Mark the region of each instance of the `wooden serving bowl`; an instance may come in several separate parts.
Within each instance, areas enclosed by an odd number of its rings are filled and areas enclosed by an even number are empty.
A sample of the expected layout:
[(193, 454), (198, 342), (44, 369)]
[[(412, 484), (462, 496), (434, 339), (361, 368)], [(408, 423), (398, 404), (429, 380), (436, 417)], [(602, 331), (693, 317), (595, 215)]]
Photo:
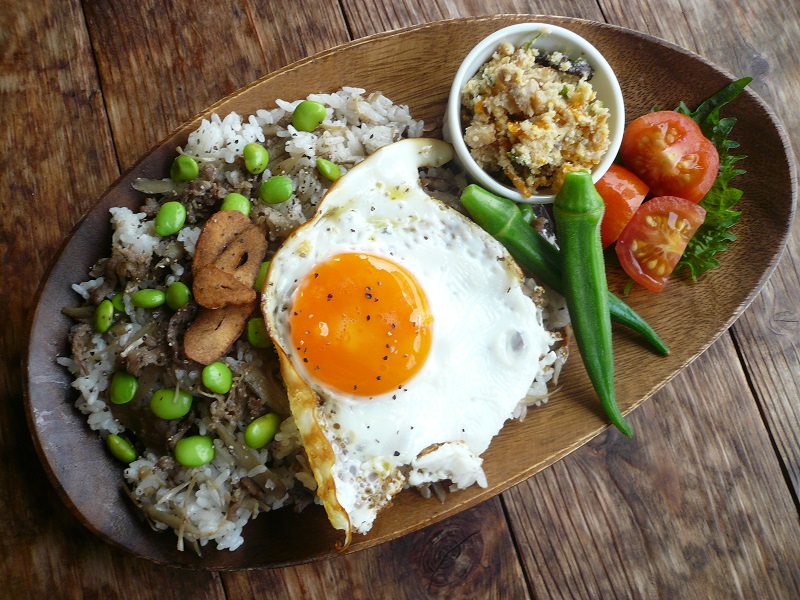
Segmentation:
[[(549, 22), (575, 31), (596, 46), (612, 66), (622, 86), (628, 120), (656, 108), (674, 108), (683, 99), (691, 108), (734, 79), (728, 74), (697, 55), (656, 38), (614, 26), (570, 18), (516, 15), (444, 21), (364, 38), (313, 56), (270, 74), (212, 106), (159, 144), (109, 188), (68, 237), (39, 291), (26, 358), (26, 408), (32, 435), (50, 478), (66, 504), (86, 526), (107, 541), (157, 563), (216, 570), (281, 566), (334, 556), (340, 535), (331, 528), (321, 507), (314, 506), (299, 514), (284, 509), (261, 515), (244, 528), (245, 544), (234, 552), (205, 547), (202, 559), (190, 551), (178, 552), (174, 533), (154, 533), (121, 492), (122, 467), (107, 454), (99, 437), (91, 431), (75, 407), (70, 374), (54, 360), (69, 353), (66, 337), (72, 322), (60, 312), (77, 301), (69, 285), (85, 280), (90, 265), (110, 251), (109, 206), (137, 206), (143, 198), (130, 185), (136, 177), (165, 177), (176, 147), (212, 112), (249, 114), (260, 108), (272, 107), (276, 98), (294, 100), (313, 92), (332, 92), (346, 85), (382, 92), (397, 103), (409, 105), (412, 115), (434, 126), (433, 136), (439, 134), (451, 79), (465, 55), (477, 41), (503, 26), (530, 20)], [(774, 115), (755, 94), (746, 90), (723, 114), (739, 118), (732, 135), (748, 159), (739, 163), (748, 172), (734, 181), (745, 193), (738, 207), (744, 213), (734, 229), (738, 239), (722, 257), (722, 265), (695, 283), (675, 279), (660, 295), (635, 288), (626, 300), (653, 325), (673, 350), (668, 357), (656, 356), (627, 330), (615, 329), (616, 389), (622, 412), (634, 410), (701, 353), (740, 316), (767, 280), (783, 251), (795, 209), (796, 189), (795, 161), (788, 142)], [(525, 421), (507, 423), (484, 456), (489, 486), (452, 493), (443, 503), (406, 490), (378, 518), (368, 536), (355, 536), (349, 553), (404, 535), (462, 511), (501, 492), (559, 460), (608, 427), (578, 356), (572, 357), (560, 377), (560, 388), (545, 406), (531, 410)], [(627, 279), (617, 264), (609, 262), (609, 285), (619, 294)]]

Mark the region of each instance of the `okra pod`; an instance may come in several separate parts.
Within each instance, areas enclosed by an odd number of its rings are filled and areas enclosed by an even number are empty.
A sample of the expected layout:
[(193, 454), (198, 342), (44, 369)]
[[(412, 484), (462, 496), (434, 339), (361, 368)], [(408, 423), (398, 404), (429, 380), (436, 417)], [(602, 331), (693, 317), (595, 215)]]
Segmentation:
[(556, 196), (553, 206), (561, 258), (563, 290), (570, 316), (574, 337), (587, 373), (610, 421), (626, 436), (632, 436), (632, 430), (621, 413), (616, 402), (614, 386), (614, 363), (611, 326), (604, 258), (600, 236), (600, 224), (604, 210), (603, 200), (597, 192), (588, 171), (569, 172)]
[[(463, 191), (461, 201), (476, 223), (503, 244), (519, 264), (529, 272), (540, 283), (563, 295), (563, 288), (559, 250), (524, 220), (517, 205), (508, 199), (497, 196), (474, 184), (470, 184)], [(635, 330), (654, 350), (663, 355), (669, 354), (669, 348), (651, 326), (636, 312), (610, 291), (607, 292), (611, 320)]]

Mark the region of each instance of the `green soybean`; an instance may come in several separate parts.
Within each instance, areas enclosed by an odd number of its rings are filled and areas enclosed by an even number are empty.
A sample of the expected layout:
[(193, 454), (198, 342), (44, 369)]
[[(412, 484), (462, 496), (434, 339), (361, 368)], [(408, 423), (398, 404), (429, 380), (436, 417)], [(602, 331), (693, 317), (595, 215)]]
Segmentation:
[(99, 333), (103, 333), (107, 332), (113, 322), (114, 312), (114, 306), (111, 300), (105, 298), (95, 309), (92, 323), (95, 331)]
[(269, 154), (267, 150), (263, 145), (256, 143), (250, 143), (245, 145), (243, 152), (246, 170), (252, 174), (260, 174), (267, 168), (269, 160)]
[(204, 386), (213, 392), (221, 394), (226, 394), (232, 388), (232, 373), (228, 365), (221, 361), (217, 361), (208, 365), (203, 368), (201, 377)]
[(192, 296), (191, 291), (187, 285), (179, 281), (175, 281), (168, 286), (166, 291), (165, 298), (168, 307), (174, 311), (177, 311), (188, 303)]
[(240, 193), (232, 192), (225, 196), (221, 205), (220, 210), (237, 210), (249, 217), (251, 206), (249, 199)]
[(214, 448), (213, 441), (209, 436), (199, 435), (181, 438), (177, 443), (174, 452), (176, 460), (182, 465), (188, 467), (198, 467), (207, 464), (213, 460), (215, 452)]
[(166, 300), (166, 294), (164, 291), (156, 289), (143, 289), (135, 292), (131, 297), (131, 302), (135, 307), (142, 308), (156, 308), (164, 304)]
[(166, 420), (171, 420), (180, 418), (186, 415), (191, 409), (193, 401), (192, 395), (187, 391), (174, 388), (158, 389), (153, 395), (150, 402), (150, 406), (151, 410), (156, 416)]
[(195, 179), (199, 173), (199, 167), (197, 161), (192, 157), (184, 155), (178, 155), (173, 162), (170, 171), (170, 176), (173, 181), (178, 182), (186, 182)]
[(245, 431), (244, 438), (246, 444), (253, 449), (259, 449), (271, 442), (274, 438), (279, 428), (281, 421), (280, 415), (273, 413), (267, 413), (251, 422), (247, 427)]
[(128, 464), (135, 460), (138, 455), (131, 443), (117, 434), (111, 434), (106, 437), (106, 446), (114, 457), (123, 462)]
[(341, 170), (338, 165), (324, 158), (318, 158), (316, 161), (316, 165), (317, 169), (322, 176), (331, 181), (334, 181), (341, 177)]
[(287, 201), (294, 194), (294, 189), (292, 181), (288, 176), (279, 175), (270, 177), (260, 185), (258, 193), (260, 199), (269, 204), (278, 204)]
[(155, 218), (155, 230), (157, 234), (163, 237), (175, 234), (181, 230), (185, 223), (187, 214), (186, 209), (182, 203), (177, 201), (168, 201), (161, 206)]
[(309, 100), (304, 100), (295, 109), (292, 115), (292, 124), (297, 130), (301, 131), (310, 132), (317, 128), (324, 119), (326, 115), (326, 109), (324, 105), (318, 102)]
[(268, 348), (273, 344), (266, 329), (266, 326), (263, 318), (259, 317), (252, 317), (247, 324), (246, 331), (247, 341), (256, 348)]
[(124, 298), (124, 294), (121, 292), (117, 292), (111, 300), (115, 310), (119, 312), (125, 312)]
[(256, 280), (255, 280), (253, 288), (261, 294), (263, 287), (270, 261), (266, 261), (261, 264)]
[(109, 392), (111, 402), (115, 404), (125, 404), (131, 401), (135, 395), (138, 387), (138, 381), (136, 377), (127, 371), (116, 371), (112, 377)]

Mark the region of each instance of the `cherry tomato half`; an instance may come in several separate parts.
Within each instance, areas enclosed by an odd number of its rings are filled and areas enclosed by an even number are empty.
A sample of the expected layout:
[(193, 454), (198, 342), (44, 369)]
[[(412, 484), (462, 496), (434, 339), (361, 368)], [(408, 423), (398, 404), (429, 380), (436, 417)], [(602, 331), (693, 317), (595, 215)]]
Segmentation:
[(615, 249), (624, 270), (635, 281), (650, 290), (658, 292), (663, 289), (687, 245), (705, 219), (706, 211), (701, 206), (683, 198), (671, 196), (661, 196), (645, 202), (634, 215), (619, 237)]
[(616, 241), (622, 231), (644, 200), (648, 192), (649, 188), (640, 178), (627, 169), (617, 164), (612, 164), (608, 170), (598, 181), (595, 186), (604, 201), (605, 209), (601, 225), (601, 240), (603, 248), (607, 248)]
[(678, 196), (698, 203), (713, 185), (719, 170), (719, 156), (715, 147), (703, 134), (699, 127), (691, 118), (674, 111), (660, 111), (644, 115), (631, 122), (625, 130), (620, 150), (624, 165), (649, 185), (652, 196)]

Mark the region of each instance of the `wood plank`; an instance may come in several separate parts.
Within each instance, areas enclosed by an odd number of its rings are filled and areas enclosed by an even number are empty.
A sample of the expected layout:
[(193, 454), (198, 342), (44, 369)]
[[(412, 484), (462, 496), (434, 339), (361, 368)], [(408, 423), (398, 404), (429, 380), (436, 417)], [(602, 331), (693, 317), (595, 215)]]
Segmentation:
[(123, 170), (129, 167), (148, 150), (184, 122), (219, 100), (269, 72), (311, 54), (348, 41), (346, 25), (336, 5), (322, 0), (299, 3), (288, 1), (235, 3), (213, 0), (201, 3), (163, 2), (149, 0), (144, 2), (124, 3), (104, 1), (87, 3), (86, 12), (108, 109), (111, 126)]
[[(800, 535), (796, 511), (753, 398), (744, 391), (748, 386), (729, 337), (725, 337), (653, 399), (634, 412), (630, 421), (637, 435), (630, 440), (611, 430), (554, 466), (505, 494), (516, 538), (537, 598), (679, 597), (710, 598), (797, 597), (800, 593)], [(700, 397), (689, 390), (714, 390)]]
[(263, 600), (290, 598), (343, 598), (366, 599), (375, 598), (404, 600), (410, 598), (443, 598), (520, 599), (529, 597), (499, 499), (495, 498), (450, 519), (389, 543), (327, 561), (320, 561), (290, 568), (268, 570), (257, 573), (233, 573), (224, 575), (226, 590), (230, 599), (259, 598)]
[(349, 41), (350, 37), (347, 23), (338, 3), (330, 2), (326, 0), (315, 0), (299, 2), (295, 0), (272, 0), (268, 2), (249, 2), (249, 9), (264, 57), (268, 72)]
[(85, 8), (115, 144), (122, 169), (126, 169), (155, 144), (182, 123), (217, 100), (231, 93), (265, 73), (266, 65), (254, 24), (246, 6), (219, 0), (211, 0), (202, 3), (158, 2), (87, 2)]
[[(776, 9), (769, 3), (749, 3), (733, 6), (716, 1), (701, 4), (681, 3), (672, 10), (642, 4), (637, 7), (621, 2), (604, 2), (604, 10), (613, 22), (643, 30), (686, 46), (738, 76), (753, 76), (750, 87), (770, 106), (782, 122), (789, 142), (794, 149), (795, 159), (793, 166), (795, 179), (800, 146), (800, 115), (795, 109), (794, 90), (800, 88), (800, 74), (786, 56), (796, 56), (800, 50), (800, 5), (794, 2)], [(797, 401), (797, 390), (800, 385), (800, 347), (797, 336), (800, 308), (796, 291), (800, 284), (796, 264), (800, 251), (800, 225), (795, 221), (785, 256), (762, 293), (733, 327), (732, 331), (774, 442), (796, 498), (800, 496), (800, 407)], [(731, 26), (720, 25), (720, 14), (726, 14)], [(678, 19), (668, 16), (685, 9), (685, 15)], [(741, 210), (747, 210), (747, 197), (741, 201)], [(749, 163), (745, 160), (738, 165), (747, 170)], [(731, 138), (736, 139), (734, 128)]]
[(589, 0), (565, 3), (554, 0), (531, 1), (519, 0), (467, 0), (462, 2), (455, 0), (438, 0), (427, 2), (421, 2), (417, 0), (404, 0), (380, 2), (374, 2), (370, 0), (343, 0), (343, 5), (353, 33), (353, 38), (357, 38), (385, 31), (432, 21), (472, 16), (506, 14), (557, 15), (603, 21), (603, 17), (596, 2)]
[(21, 358), (25, 344), (26, 324), (36, 287), (62, 240), (86, 208), (119, 173), (84, 17), (79, 2), (37, 3), (7, 1), (0, 15), (3, 46), (0, 55), (0, 97), (4, 112), (4, 148), (3, 167), (0, 171), (0, 201), (4, 217), (0, 222), (0, 270), (4, 284), (0, 305), (4, 320), (0, 351), (4, 368), (0, 370), (0, 481), (3, 534), (0, 538), (0, 573), (5, 586), (0, 596), (19, 598), (72, 597), (128, 597), (134, 580), (142, 598), (156, 598), (167, 587), (177, 595), (200, 594), (212, 599), (224, 596), (217, 576), (207, 573), (177, 580), (171, 570), (135, 559), (101, 542), (73, 518), (48, 482), (36, 456), (22, 408)]
[[(800, 497), (800, 404), (797, 400), (800, 383), (800, 302), (796, 293), (800, 283), (797, 266), (800, 255), (800, 223), (795, 220), (786, 254), (762, 293), (733, 328), (734, 335), (747, 368), (767, 423), (796, 497)], [(747, 5), (736, 8), (742, 25), (738, 36), (745, 41), (736, 51), (727, 53), (731, 60), (730, 67), (755, 77), (753, 87), (780, 117), (797, 158), (800, 154), (800, 114), (796, 109), (795, 90), (800, 89), (800, 72), (787, 63), (786, 57), (800, 53), (800, 7), (795, 3), (784, 11), (757, 11), (757, 5)], [(723, 55), (724, 49), (716, 48), (708, 51)], [(784, 31), (776, 40), (771, 31)]]

